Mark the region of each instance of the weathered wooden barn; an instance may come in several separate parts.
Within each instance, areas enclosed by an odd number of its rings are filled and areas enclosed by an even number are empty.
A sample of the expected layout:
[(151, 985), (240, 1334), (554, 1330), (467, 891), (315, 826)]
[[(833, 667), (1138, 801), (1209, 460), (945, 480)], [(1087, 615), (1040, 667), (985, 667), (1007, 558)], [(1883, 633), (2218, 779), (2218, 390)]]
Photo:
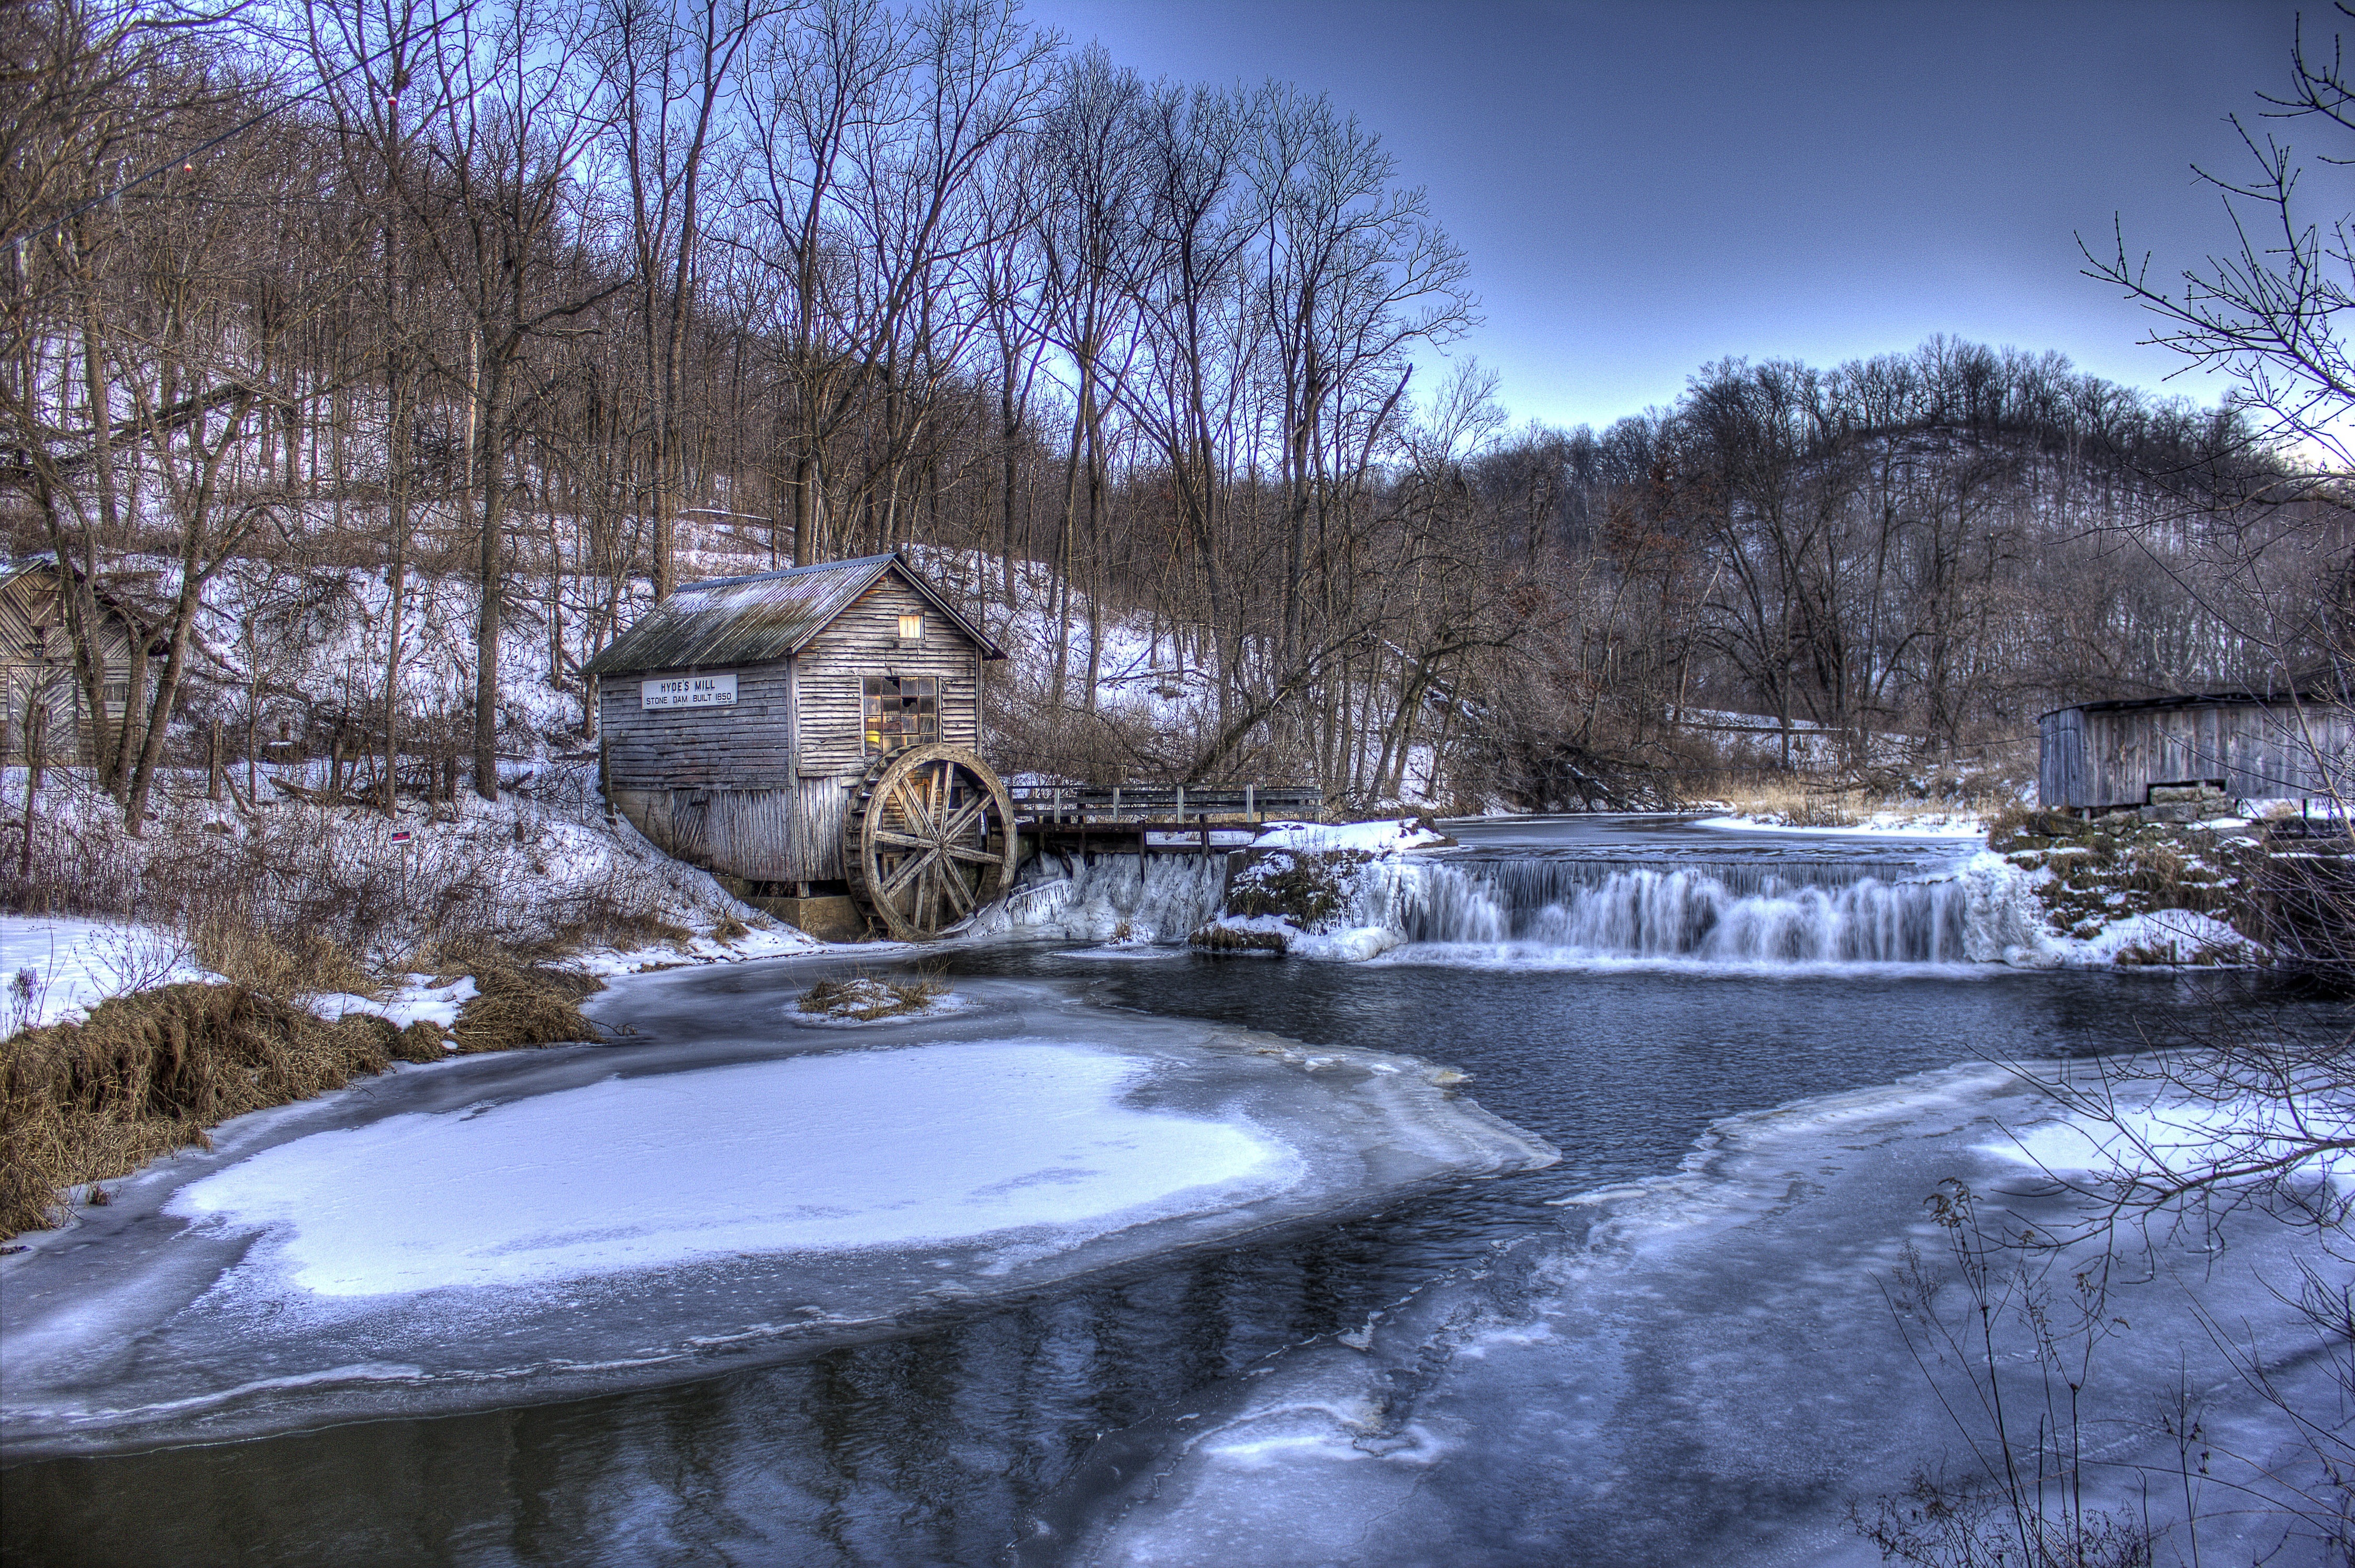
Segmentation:
[(2233, 799), (2291, 799), (2320, 805), (2344, 797), (2355, 776), (2355, 731), (2345, 692), (2335, 678), (2316, 675), (2271, 692), (2231, 691), (2083, 703), (2046, 713), (2040, 720), (2040, 799), (2044, 807), (2096, 813), (2147, 805), (2154, 789), (2205, 784)]
[(954, 924), (1011, 880), (1014, 852), (1011, 808), (1002, 786), (977, 754), (982, 666), (1005, 655), (897, 553), (686, 585), (594, 657), (607, 801), (666, 852), (710, 870), (737, 894), (815, 934), (851, 938), (876, 928), (901, 939), (925, 939)]
[(48, 709), (41, 729), (43, 760), (55, 763), (92, 763), (96, 757), (96, 732), (101, 722), (118, 734), (130, 697), (133, 651), (148, 640), (139, 616), (112, 592), (95, 592), (98, 612), (94, 651), (101, 664), (101, 699), (95, 712), (77, 675), (61, 590), (64, 581), (55, 558), (42, 554), (0, 563), (0, 694), (5, 704), (5, 732), (0, 732), (0, 760), (16, 763), (27, 761), (30, 718), (37, 706)]

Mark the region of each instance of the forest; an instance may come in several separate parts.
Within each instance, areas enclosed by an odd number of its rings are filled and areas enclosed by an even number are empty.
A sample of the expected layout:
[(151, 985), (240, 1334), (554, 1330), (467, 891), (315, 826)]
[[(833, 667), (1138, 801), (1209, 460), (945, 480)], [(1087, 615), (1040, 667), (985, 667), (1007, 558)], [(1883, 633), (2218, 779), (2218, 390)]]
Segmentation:
[[(1687, 798), (1727, 766), (1723, 731), (1777, 735), (1752, 761), (1789, 763), (1793, 735), (1822, 731), (1840, 769), (1934, 782), (2017, 764), (2039, 712), (2069, 701), (2275, 681), (2330, 652), (2354, 603), (2345, 488), (2244, 399), (2211, 407), (2104, 382), (2053, 354), (1943, 338), (1835, 367), (1729, 359), (1694, 368), (1680, 398), (1595, 430), (1517, 421), (1465, 343), (1480, 318), (1469, 259), (1351, 106), (1296, 88), (1155, 81), (1027, 23), (1013, 0), (279, 0), (164, 7), (125, 0), (41, 0), (0, 11), (11, 98), (1, 152), (0, 527), (11, 553), (52, 552), (74, 568), (55, 653), (104, 726), (95, 762), (135, 826), (158, 771), (192, 758), (206, 723), (238, 745), (351, 743), (395, 762), (428, 743), (466, 759), (475, 790), (496, 795), (498, 758), (592, 740), (581, 665), (651, 604), (694, 579), (906, 549), (1019, 655), (990, 691), (993, 750), (1010, 769), (1071, 780), (1314, 781), (1336, 799), (1579, 807)], [(368, 659), (324, 688), (272, 658), (288, 623), (357, 574), (381, 587)], [(159, 656), (112, 670), (95, 652), (101, 601), (142, 616)], [(462, 644), (426, 635), (431, 595), (464, 602)]]

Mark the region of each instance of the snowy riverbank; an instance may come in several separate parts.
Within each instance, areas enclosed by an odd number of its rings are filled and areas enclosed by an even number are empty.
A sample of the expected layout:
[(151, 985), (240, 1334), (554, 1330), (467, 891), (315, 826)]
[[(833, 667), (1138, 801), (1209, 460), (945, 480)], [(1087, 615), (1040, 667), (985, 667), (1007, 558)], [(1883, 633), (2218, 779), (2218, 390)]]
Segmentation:
[(669, 1381), (909, 1326), (988, 1297), (1370, 1206), (1435, 1183), (1544, 1166), (1554, 1152), (1451, 1093), (1450, 1075), (1416, 1060), (1169, 1020), (1107, 1019), (1039, 986), (974, 981), (951, 1018), (879, 1021), (857, 1037), (794, 1029), (786, 1013), (806, 970), (791, 965), (751, 971), (681, 970), (620, 978), (594, 1010), (643, 1042), (476, 1058), (244, 1118), (115, 1187), (112, 1201), (0, 1262), (10, 1374), (0, 1418), (11, 1454), (221, 1436), (329, 1420), (525, 1403)]

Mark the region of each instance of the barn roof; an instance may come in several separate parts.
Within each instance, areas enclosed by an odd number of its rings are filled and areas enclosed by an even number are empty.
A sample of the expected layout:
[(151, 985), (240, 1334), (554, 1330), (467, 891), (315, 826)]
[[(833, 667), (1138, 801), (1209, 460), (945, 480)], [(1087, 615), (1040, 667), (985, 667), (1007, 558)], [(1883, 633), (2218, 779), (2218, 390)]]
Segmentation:
[(795, 655), (888, 572), (895, 571), (954, 627), (979, 645), (985, 658), (1003, 658), (1005, 653), (965, 618), (897, 552), (684, 585), (589, 662), (589, 673), (606, 674), (758, 663)]
[[(169, 616), (169, 609), (153, 591), (138, 592), (144, 579), (154, 576), (153, 572), (134, 571), (101, 574), (91, 581), (91, 596), (99, 607), (143, 633), (161, 625)], [(4, 590), (27, 575), (37, 572), (57, 574), (60, 567), (55, 551), (40, 551), (11, 558), (0, 558), (0, 590)], [(65, 570), (79, 580), (88, 575), (69, 562)]]
[(2138, 699), (2117, 699), (2086, 701), (2051, 710), (2041, 717), (2071, 711), (2099, 712), (2142, 711), (2211, 706), (2275, 705), (2308, 702), (2344, 703), (2355, 683), (2355, 670), (2339, 666), (2325, 665), (2297, 672), (2288, 679), (2262, 690), (2246, 688), (2225, 688), (2201, 693), (2169, 694)]

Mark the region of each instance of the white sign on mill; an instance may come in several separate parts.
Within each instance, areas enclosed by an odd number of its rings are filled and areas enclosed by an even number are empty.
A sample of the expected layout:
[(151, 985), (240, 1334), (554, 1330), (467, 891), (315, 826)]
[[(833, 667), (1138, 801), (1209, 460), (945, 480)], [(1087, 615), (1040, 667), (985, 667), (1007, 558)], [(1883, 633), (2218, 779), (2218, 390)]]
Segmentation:
[(642, 684), (642, 708), (645, 709), (731, 706), (737, 699), (737, 675), (729, 673), (645, 680)]

